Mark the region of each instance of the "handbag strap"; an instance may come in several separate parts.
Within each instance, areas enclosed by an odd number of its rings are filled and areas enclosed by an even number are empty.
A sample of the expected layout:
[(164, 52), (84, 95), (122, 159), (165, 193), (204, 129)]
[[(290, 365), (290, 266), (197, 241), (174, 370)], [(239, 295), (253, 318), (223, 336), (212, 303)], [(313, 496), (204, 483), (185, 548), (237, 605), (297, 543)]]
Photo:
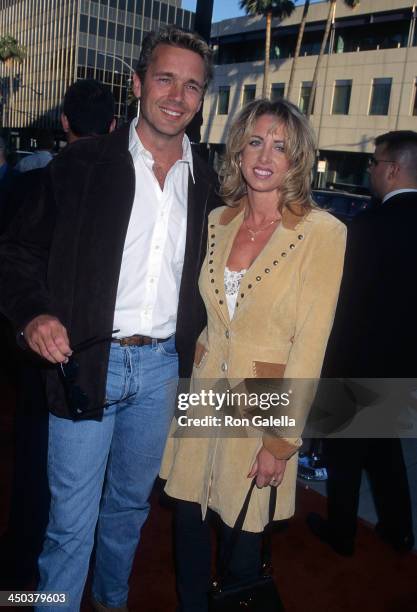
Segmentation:
[[(249, 506), (253, 490), (256, 483), (256, 477), (254, 477), (251, 483), (242, 506), (232, 529), (232, 533), (223, 559), (221, 565), (218, 578), (218, 582), (221, 584), (227, 574), (235, 547), (244, 524)], [(264, 531), (262, 551), (262, 566), (269, 563), (271, 558), (271, 539), (270, 534)], [(275, 510), (277, 494), (277, 488), (270, 486), (269, 509), (269, 524), (273, 521)]]

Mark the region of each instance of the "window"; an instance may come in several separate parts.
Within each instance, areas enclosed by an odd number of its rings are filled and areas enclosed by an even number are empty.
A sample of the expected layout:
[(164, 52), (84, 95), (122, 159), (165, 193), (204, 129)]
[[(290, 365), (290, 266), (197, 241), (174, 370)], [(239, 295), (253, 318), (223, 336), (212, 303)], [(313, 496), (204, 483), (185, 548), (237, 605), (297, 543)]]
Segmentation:
[(96, 34), (97, 32), (97, 24), (98, 26), (97, 18), (93, 17), (90, 17), (89, 28), (89, 33), (92, 34)]
[(152, 14), (152, 0), (145, 0), (145, 6), (144, 13), (145, 17), (146, 17), (150, 18)]
[(218, 102), (217, 115), (227, 115), (229, 108), (230, 86), (220, 86), (218, 92)]
[[(299, 107), (302, 112), (306, 113), (309, 105), (310, 95), (311, 95), (312, 83), (310, 82), (302, 82), (301, 87), (300, 96)], [(314, 114), (315, 99), (313, 102), (313, 106), (311, 114)]]
[(105, 20), (100, 19), (99, 22), (99, 36), (106, 37), (106, 33), (107, 23)]
[(86, 48), (82, 47), (79, 47), (78, 52), (78, 63), (81, 64), (85, 64), (86, 60), (86, 56), (87, 52)]
[(351, 80), (335, 80), (332, 110), (332, 115), (348, 115), (349, 113), (350, 100), (351, 96), (352, 82)]
[(271, 86), (271, 92), (270, 97), (271, 101), (275, 101), (279, 99), (284, 97), (285, 93), (285, 83), (273, 83)]
[(115, 30), (116, 24), (113, 22), (109, 21), (108, 24), (108, 35), (107, 33), (108, 38), (113, 39), (115, 38)]
[(142, 45), (141, 44), (141, 30), (137, 29), (135, 29), (134, 32), (134, 44), (138, 46)]
[(116, 37), (117, 41), (124, 41), (125, 35), (125, 31), (124, 24), (119, 24), (121, 23), (117, 24), (117, 33)]
[(88, 16), (83, 14), (81, 14), (80, 17), (80, 31), (83, 32), (88, 32)]
[(392, 78), (374, 78), (372, 86), (371, 99), (369, 111), (369, 115), (388, 115), (392, 81)]
[(256, 95), (256, 85), (245, 85), (243, 90), (242, 105), (243, 106), (244, 106), (255, 99)]
[(417, 78), (416, 78), (414, 86), (414, 98), (412, 112), (413, 116), (417, 116)]

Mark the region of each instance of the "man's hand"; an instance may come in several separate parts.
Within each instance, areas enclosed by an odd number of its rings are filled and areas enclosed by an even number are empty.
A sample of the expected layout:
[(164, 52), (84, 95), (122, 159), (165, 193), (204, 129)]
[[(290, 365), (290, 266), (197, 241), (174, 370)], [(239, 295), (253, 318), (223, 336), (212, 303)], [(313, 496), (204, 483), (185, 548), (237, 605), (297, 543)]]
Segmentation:
[(28, 323), (23, 332), (23, 335), (28, 345), (33, 351), (53, 364), (66, 362), (72, 353), (66, 329), (57, 318), (50, 315), (45, 314), (36, 317)]
[(248, 478), (252, 478), (256, 476), (256, 485), (260, 488), (268, 486), (279, 486), (283, 479), (287, 461), (277, 459), (266, 449), (263, 446), (259, 451), (251, 470), (248, 475)]

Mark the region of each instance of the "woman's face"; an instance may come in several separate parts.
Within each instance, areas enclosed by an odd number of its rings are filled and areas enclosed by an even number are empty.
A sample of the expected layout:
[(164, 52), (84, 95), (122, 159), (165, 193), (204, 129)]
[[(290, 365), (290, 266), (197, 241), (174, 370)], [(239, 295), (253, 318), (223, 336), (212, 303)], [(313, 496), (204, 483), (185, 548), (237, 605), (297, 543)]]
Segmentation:
[(240, 159), (241, 163), (241, 170), (249, 190), (260, 192), (279, 192), (281, 188), (286, 174), (289, 169), (290, 165), (285, 153), (285, 133), (283, 125), (277, 121), (276, 116), (266, 114), (261, 116), (256, 120), (248, 141), (241, 153)]

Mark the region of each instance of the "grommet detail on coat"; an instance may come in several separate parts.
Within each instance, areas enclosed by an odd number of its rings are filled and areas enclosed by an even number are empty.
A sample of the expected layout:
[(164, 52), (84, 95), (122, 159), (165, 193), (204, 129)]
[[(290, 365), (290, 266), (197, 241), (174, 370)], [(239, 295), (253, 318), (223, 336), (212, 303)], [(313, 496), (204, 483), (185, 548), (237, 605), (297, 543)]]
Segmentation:
[(211, 279), (211, 283), (214, 283), (215, 282), (214, 279)]
[(212, 234), (211, 237), (213, 240), (215, 238), (215, 234)]
[(278, 265), (279, 261), (278, 263), (278, 260), (274, 260), (273, 263), (274, 266)]
[(257, 276), (256, 279), (258, 281), (262, 280), (261, 279), (261, 276)]
[(223, 305), (224, 301), (223, 303), (223, 300), (219, 300), (219, 304), (222, 305)]
[(217, 289), (215, 289), (215, 293), (218, 294), (219, 292), (219, 290)]
[(227, 370), (227, 364), (226, 362), (222, 362), (221, 366), (221, 370), (224, 372), (228, 371)]
[(283, 258), (287, 256), (287, 253), (286, 252), (282, 252), (281, 255)]
[(209, 271), (210, 273), (214, 273), (212, 272), (214, 271), (212, 267)]
[(270, 273), (270, 268), (265, 268), (265, 273)]
[(230, 334), (228, 329), (227, 331), (226, 329), (225, 334), (226, 339), (229, 339), (230, 338)]
[(289, 245), (289, 247), (291, 250), (295, 248), (295, 243), (294, 245), (293, 243)]
[(209, 246), (212, 247), (216, 246), (215, 245), (215, 243), (213, 243)]
[(209, 260), (209, 264), (212, 264), (213, 262), (213, 260)]
[(210, 224), (210, 228), (214, 228), (215, 226), (215, 224)]
[(244, 298), (244, 293), (241, 293), (241, 298)]
[(301, 240), (305, 237), (304, 236), (303, 234), (299, 234), (298, 237), (299, 240)]
[(248, 289), (251, 289), (252, 288), (252, 284), (248, 284)]
[(209, 255), (210, 253), (210, 256), (213, 255), (214, 251), (210, 251)]

